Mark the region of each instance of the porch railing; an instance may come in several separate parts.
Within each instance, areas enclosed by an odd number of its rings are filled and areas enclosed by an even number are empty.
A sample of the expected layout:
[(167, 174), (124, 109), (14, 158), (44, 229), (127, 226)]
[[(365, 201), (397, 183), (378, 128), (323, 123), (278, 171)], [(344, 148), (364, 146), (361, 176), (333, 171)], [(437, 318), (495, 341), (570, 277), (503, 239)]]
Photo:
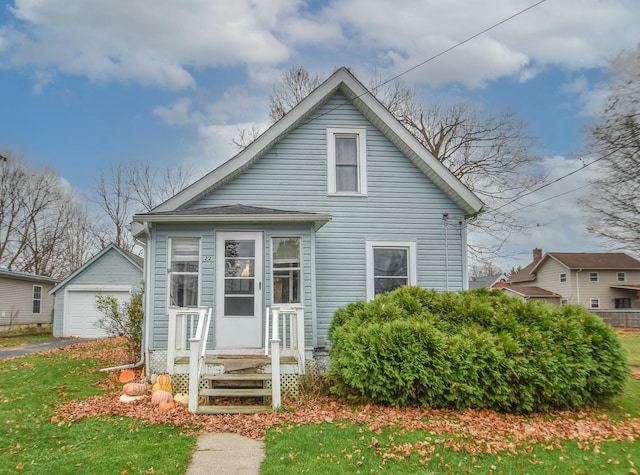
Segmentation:
[[(207, 307), (180, 307), (172, 306), (168, 308), (169, 318), (168, 325), (167, 372), (174, 375), (175, 363), (176, 358), (191, 356), (190, 348), (192, 345), (191, 340), (198, 337), (198, 331), (202, 330), (207, 332), (203, 344), (206, 346), (211, 316), (211, 308)], [(207, 320), (207, 325), (201, 330), (201, 323), (203, 326), (205, 317)]]

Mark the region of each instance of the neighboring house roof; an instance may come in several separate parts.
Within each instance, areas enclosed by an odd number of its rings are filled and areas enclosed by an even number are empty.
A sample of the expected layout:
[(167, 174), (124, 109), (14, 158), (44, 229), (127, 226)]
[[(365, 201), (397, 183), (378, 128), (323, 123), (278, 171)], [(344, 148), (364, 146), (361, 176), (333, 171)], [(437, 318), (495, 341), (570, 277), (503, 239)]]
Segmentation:
[(18, 271), (10, 270), (4, 267), (0, 267), (0, 276), (3, 276), (19, 280), (48, 283), (55, 283), (59, 282), (59, 279), (47, 276)]
[(340, 68), (324, 82), (284, 116), (238, 154), (220, 166), (151, 211), (155, 213), (187, 208), (201, 198), (230, 181), (256, 162), (277, 142), (288, 133), (310, 118), (312, 114), (334, 94), (340, 92), (410, 160), (423, 173), (451, 199), (468, 216), (473, 216), (482, 210), (484, 203), (459, 180), (416, 139), (346, 68)]
[(496, 284), (502, 281), (507, 279), (506, 275), (503, 273), (501, 274), (496, 274), (487, 276), (479, 277), (469, 281), (469, 289), (490, 288)]
[(536, 286), (519, 286), (515, 287), (508, 286), (502, 287), (503, 291), (509, 291), (521, 296), (525, 298), (558, 298), (562, 297), (558, 294)]
[(532, 274), (532, 271), (536, 265), (539, 261), (535, 261), (518, 271), (511, 274), (509, 278), (509, 282), (514, 283), (534, 281), (536, 278), (535, 274)]
[(549, 258), (553, 259), (571, 270), (585, 269), (594, 270), (640, 270), (640, 262), (632, 257), (624, 253), (573, 253), (549, 252), (540, 260), (532, 271), (535, 272), (542, 262)]
[(51, 294), (55, 294), (58, 290), (62, 288), (72, 280), (85, 269), (101, 258), (103, 256), (109, 252), (116, 252), (122, 255), (127, 260), (142, 271), (143, 271), (143, 259), (130, 252), (126, 251), (115, 244), (112, 243), (103, 249), (86, 262), (79, 268), (63, 280), (55, 287), (48, 292)]
[[(168, 222), (185, 221), (192, 222), (200, 220), (210, 222), (314, 222), (318, 228), (333, 218), (330, 214), (326, 214), (285, 210), (235, 204), (221, 206), (154, 212), (137, 214), (135, 218), (137, 222), (151, 221), (156, 222)], [(135, 236), (137, 231), (132, 228)]]

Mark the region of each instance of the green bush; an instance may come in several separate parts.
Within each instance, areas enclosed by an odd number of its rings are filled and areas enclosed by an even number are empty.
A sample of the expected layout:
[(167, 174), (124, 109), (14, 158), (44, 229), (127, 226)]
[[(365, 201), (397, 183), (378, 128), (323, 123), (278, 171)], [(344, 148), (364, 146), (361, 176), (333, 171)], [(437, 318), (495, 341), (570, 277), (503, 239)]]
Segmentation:
[(526, 302), (506, 296), (502, 291), (483, 289), (458, 293), (441, 292), (410, 287), (403, 287), (393, 292), (377, 296), (373, 301), (352, 303), (336, 311), (329, 335), (333, 345), (329, 373), (333, 392), (350, 401), (399, 407), (412, 406), (455, 409), (484, 408), (508, 412), (532, 412), (579, 408), (600, 405), (622, 392), (629, 372), (625, 353), (615, 332), (597, 316), (578, 306), (552, 307), (539, 302)]
[(96, 326), (102, 329), (110, 336), (124, 336), (126, 340), (129, 363), (137, 362), (141, 354), (141, 350), (143, 334), (143, 325), (144, 315), (142, 307), (143, 301), (143, 290), (137, 290), (131, 294), (131, 298), (129, 302), (124, 302), (120, 303), (114, 296), (99, 294), (96, 298), (96, 307), (104, 315), (96, 322)]

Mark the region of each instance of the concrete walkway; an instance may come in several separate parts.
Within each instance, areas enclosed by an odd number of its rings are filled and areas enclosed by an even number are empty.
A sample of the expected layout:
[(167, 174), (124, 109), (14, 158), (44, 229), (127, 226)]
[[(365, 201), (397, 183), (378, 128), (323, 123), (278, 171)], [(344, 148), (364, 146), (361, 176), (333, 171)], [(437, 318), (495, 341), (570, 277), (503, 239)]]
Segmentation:
[(265, 455), (264, 450), (264, 442), (255, 440), (241, 435), (230, 433), (207, 433), (199, 436), (196, 450), (193, 455), (192, 461), (185, 475), (209, 475), (214, 473), (218, 475), (259, 475), (260, 467)]

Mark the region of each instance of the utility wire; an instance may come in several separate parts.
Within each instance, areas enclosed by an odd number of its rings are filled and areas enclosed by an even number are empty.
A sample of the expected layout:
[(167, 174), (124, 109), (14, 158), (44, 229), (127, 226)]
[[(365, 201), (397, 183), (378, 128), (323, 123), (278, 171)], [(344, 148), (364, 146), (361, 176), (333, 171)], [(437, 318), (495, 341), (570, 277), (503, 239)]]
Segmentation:
[(548, 0), (541, 0), (516, 13), (469, 37), (442, 51), (393, 77), (373, 88), (376, 89), (389, 83), (428, 63), (449, 52), (484, 34), (534, 8), (547, 1)]

